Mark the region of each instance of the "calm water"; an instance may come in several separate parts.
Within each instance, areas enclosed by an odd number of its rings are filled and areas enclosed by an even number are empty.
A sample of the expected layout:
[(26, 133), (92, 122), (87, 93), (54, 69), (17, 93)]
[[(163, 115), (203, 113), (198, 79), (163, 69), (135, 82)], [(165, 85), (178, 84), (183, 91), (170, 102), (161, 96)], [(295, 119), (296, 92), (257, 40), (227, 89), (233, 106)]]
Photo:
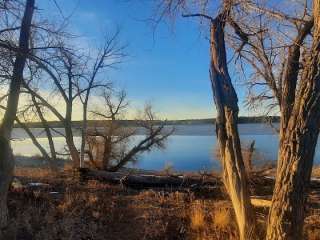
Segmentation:
[[(220, 164), (216, 156), (216, 143), (215, 129), (213, 125), (180, 125), (175, 127), (175, 134), (169, 138), (164, 150), (157, 149), (147, 153), (143, 153), (139, 158), (139, 160), (134, 166), (142, 169), (159, 170), (163, 169), (167, 166), (171, 166), (174, 169), (180, 171), (192, 171), (216, 169), (220, 169)], [(255, 164), (262, 164), (268, 161), (273, 161), (277, 159), (278, 137), (272, 128), (264, 124), (239, 124), (239, 130), (243, 147), (247, 145), (254, 139), (256, 142), (256, 152), (254, 158)], [(20, 155), (31, 156), (39, 153), (25, 133), (22, 129), (15, 129), (12, 136), (15, 139), (12, 144), (14, 153)], [(63, 152), (65, 145), (64, 138), (55, 133), (55, 141), (57, 150)], [(33, 129), (33, 132), (39, 137), (39, 141), (47, 148), (47, 141), (43, 134), (42, 129)], [(320, 164), (320, 149), (317, 147), (315, 159), (316, 164)], [(75, 137), (75, 141), (78, 146), (80, 145), (80, 137)], [(143, 136), (136, 136), (136, 141)], [(75, 130), (76, 136), (80, 132)]]

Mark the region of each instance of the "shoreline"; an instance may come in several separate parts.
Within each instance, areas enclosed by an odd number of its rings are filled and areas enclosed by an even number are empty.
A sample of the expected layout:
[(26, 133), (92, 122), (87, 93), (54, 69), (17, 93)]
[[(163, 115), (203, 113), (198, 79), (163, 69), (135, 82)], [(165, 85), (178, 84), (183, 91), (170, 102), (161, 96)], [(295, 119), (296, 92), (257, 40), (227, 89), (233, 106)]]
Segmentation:
[[(221, 172), (215, 169), (209, 170), (201, 170), (185, 171), (181, 170), (169, 169), (164, 168), (159, 170), (138, 168), (134, 167), (124, 167), (119, 170), (119, 172), (129, 174), (142, 174), (165, 175), (179, 176), (184, 175), (204, 175), (213, 174), (217, 177)], [(40, 156), (26, 156), (16, 155), (15, 160), (16, 168), (35, 168), (44, 169), (48, 168), (48, 163)], [(274, 178), (276, 170), (276, 167), (273, 162), (267, 162), (266, 164), (261, 166), (255, 167), (253, 173), (258, 172), (264, 176), (275, 179)], [(313, 165), (312, 176), (313, 180), (320, 181), (320, 165)], [(59, 158), (57, 162), (58, 169), (62, 170), (66, 167), (71, 164), (70, 160)]]

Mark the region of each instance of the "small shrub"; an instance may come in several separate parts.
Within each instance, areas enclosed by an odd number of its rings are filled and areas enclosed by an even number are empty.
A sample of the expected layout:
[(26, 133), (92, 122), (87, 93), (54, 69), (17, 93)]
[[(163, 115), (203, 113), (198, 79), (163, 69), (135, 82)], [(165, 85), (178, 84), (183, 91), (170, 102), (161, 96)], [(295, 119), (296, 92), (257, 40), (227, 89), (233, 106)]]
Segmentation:
[(212, 217), (213, 222), (214, 226), (218, 229), (224, 230), (228, 228), (230, 228), (230, 226), (232, 223), (231, 219), (230, 210), (226, 208), (218, 208), (220, 209), (215, 209), (215, 210)]

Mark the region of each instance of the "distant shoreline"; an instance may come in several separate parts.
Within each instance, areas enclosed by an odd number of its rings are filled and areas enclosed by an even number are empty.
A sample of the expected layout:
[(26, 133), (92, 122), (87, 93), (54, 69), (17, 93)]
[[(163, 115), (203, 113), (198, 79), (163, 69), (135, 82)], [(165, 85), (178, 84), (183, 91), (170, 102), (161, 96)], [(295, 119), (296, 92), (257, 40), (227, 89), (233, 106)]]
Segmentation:
[[(161, 120), (156, 120), (159, 124), (165, 122), (165, 125), (192, 125), (211, 124), (215, 124), (215, 118), (210, 118), (206, 119), (195, 119), (173, 120), (167, 120), (163, 121)], [(279, 122), (281, 117), (277, 116), (271, 116), (265, 117), (267, 116), (248, 117), (240, 116), (238, 120), (238, 124), (251, 123), (264, 123), (272, 121), (273, 122)], [(106, 126), (107, 120), (88, 120), (88, 127), (101, 127)], [(139, 126), (138, 120), (117, 120), (118, 123), (124, 126), (132, 127)], [(39, 128), (43, 127), (42, 122), (27, 122), (26, 125), (30, 128)], [(62, 128), (63, 124), (59, 121), (49, 121), (48, 123), (50, 127), (55, 128)], [(81, 128), (82, 124), (82, 121), (73, 121), (72, 124), (74, 128)], [(15, 128), (19, 128), (19, 124), (15, 124)]]

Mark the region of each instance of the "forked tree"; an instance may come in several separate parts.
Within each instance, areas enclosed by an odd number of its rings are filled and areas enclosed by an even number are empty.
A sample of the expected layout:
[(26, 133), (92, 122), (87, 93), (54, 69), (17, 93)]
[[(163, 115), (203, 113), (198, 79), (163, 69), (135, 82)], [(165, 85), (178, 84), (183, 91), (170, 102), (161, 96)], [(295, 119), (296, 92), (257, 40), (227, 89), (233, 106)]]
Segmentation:
[[(188, 14), (188, 16), (195, 16), (209, 19), (211, 23), (211, 78), (217, 111), (217, 135), (224, 167), (223, 171), (224, 181), (235, 210), (241, 239), (256, 239), (253, 228), (255, 221), (249, 218), (254, 217), (250, 204), (246, 201), (234, 201), (233, 199), (245, 200), (249, 198), (242, 194), (248, 194), (248, 188), (241, 193), (242, 187), (247, 188), (245, 173), (239, 174), (243, 169), (239, 144), (239, 137), (236, 130), (236, 116), (238, 109), (236, 95), (227, 72), (224, 41), (222, 35), (224, 24), (228, 23), (235, 33), (228, 32), (228, 36), (232, 35), (237, 37), (236, 51), (241, 57), (249, 62), (255, 72), (255, 76), (264, 79), (263, 83), (255, 82), (256, 85), (269, 87), (274, 96), (262, 94), (255, 99), (276, 99), (279, 107), (281, 120), (279, 137), (280, 141), (276, 181), (272, 202), (269, 215), (266, 239), (270, 240), (281, 239), (302, 239), (302, 235), (304, 216), (304, 209), (313, 163), (315, 149), (319, 133), (320, 117), (320, 56), (320, 0), (313, 0), (313, 17), (308, 16), (307, 6), (302, 9), (303, 17), (290, 16), (274, 9), (269, 9), (261, 6), (263, 2), (243, 1), (223, 1), (225, 6), (219, 9), (220, 15), (216, 18), (206, 15), (209, 5), (215, 5), (214, 1), (201, 1), (194, 4), (200, 4), (199, 13), (195, 14)], [(197, 9), (193, 6), (189, 8), (187, 1), (160, 1), (165, 12), (171, 13), (181, 9), (183, 13)], [(279, 24), (268, 25), (271, 19), (284, 22), (280, 29), (297, 33), (292, 42), (277, 45), (275, 40), (279, 32)], [(224, 15), (226, 4), (232, 4), (228, 16)], [(245, 22), (241, 21), (256, 12), (256, 16)], [(297, 28), (297, 32), (288, 27), (288, 22)], [(249, 217), (238, 209), (248, 209)], [(274, 26), (278, 32), (268, 31)], [(246, 222), (251, 224), (248, 230), (245, 226)], [(265, 36), (268, 36), (271, 40), (267, 43)], [(277, 57), (282, 54), (282, 63)], [(254, 29), (255, 21), (259, 27)], [(279, 49), (284, 49), (283, 53), (279, 53)], [(234, 190), (230, 191), (230, 183)], [(291, 35), (287, 39), (293, 39)], [(228, 182), (228, 176), (232, 181)]]
[[(41, 55), (34, 54), (29, 57), (33, 63), (33, 67), (38, 69), (38, 82), (45, 78), (50, 79), (53, 84), (51, 88), (55, 94), (60, 96), (64, 105), (63, 110), (60, 105), (55, 105), (53, 99), (47, 99), (42, 92), (37, 90), (37, 86), (34, 85), (32, 80), (30, 85), (24, 81), (24, 86), (28, 93), (31, 95), (41, 121), (45, 125), (47, 124), (38, 107), (41, 105), (43, 109), (47, 110), (63, 124), (64, 133), (60, 133), (65, 139), (73, 164), (74, 168), (82, 167), (84, 156), (84, 150), (88, 117), (88, 105), (94, 90), (100, 88), (109, 88), (111, 84), (102, 74), (106, 74), (106, 70), (114, 67), (121, 62), (125, 55), (123, 52), (124, 46), (120, 45), (118, 37), (119, 32), (117, 32), (110, 37), (105, 37), (103, 45), (98, 51), (95, 56), (88, 54), (85, 50), (74, 48), (69, 41), (68, 37), (50, 35), (51, 39), (55, 42), (60, 40), (60, 44), (54, 47), (48, 47), (41, 52)], [(72, 123), (74, 107), (77, 105), (77, 99), (81, 102), (83, 111), (82, 116), (82, 140), (80, 149), (80, 153), (74, 142), (74, 136)]]
[[(280, 108), (279, 147), (276, 180), (270, 211), (268, 217), (267, 240), (282, 239), (302, 239), (305, 206), (313, 163), (315, 149), (319, 135), (320, 117), (320, 17), (320, 0), (314, 0), (312, 6), (307, 5), (311, 1), (306, 1), (301, 5), (291, 3), (288, 10), (284, 7), (280, 10), (274, 9), (267, 5), (257, 4), (247, 1), (242, 2), (238, 31), (243, 36), (241, 40), (245, 46), (239, 53), (240, 58), (251, 64), (256, 79), (250, 85), (263, 85), (270, 89), (267, 95), (261, 93), (259, 98), (254, 99), (260, 101), (272, 97)], [(254, 17), (247, 19), (241, 17), (245, 15)], [(256, 24), (252, 21), (255, 16), (258, 20)], [(251, 32), (260, 32), (252, 36)], [(299, 14), (293, 14), (295, 9)], [(293, 6), (297, 6), (294, 10)]]
[(114, 68), (121, 63), (124, 59), (126, 55), (124, 52), (125, 46), (120, 44), (119, 35), (120, 32), (117, 30), (114, 34), (109, 37), (107, 36), (105, 37), (103, 46), (99, 48), (98, 53), (92, 59), (92, 56), (87, 56), (87, 60), (85, 66), (84, 65), (85, 72), (76, 84), (79, 93), (79, 97), (82, 104), (82, 123), (81, 136), (80, 159), (80, 167), (84, 167), (85, 144), (86, 144), (88, 124), (88, 106), (90, 101), (90, 97), (97, 88), (111, 88), (112, 83), (105, 80), (105, 75), (107, 74), (107, 70)]

